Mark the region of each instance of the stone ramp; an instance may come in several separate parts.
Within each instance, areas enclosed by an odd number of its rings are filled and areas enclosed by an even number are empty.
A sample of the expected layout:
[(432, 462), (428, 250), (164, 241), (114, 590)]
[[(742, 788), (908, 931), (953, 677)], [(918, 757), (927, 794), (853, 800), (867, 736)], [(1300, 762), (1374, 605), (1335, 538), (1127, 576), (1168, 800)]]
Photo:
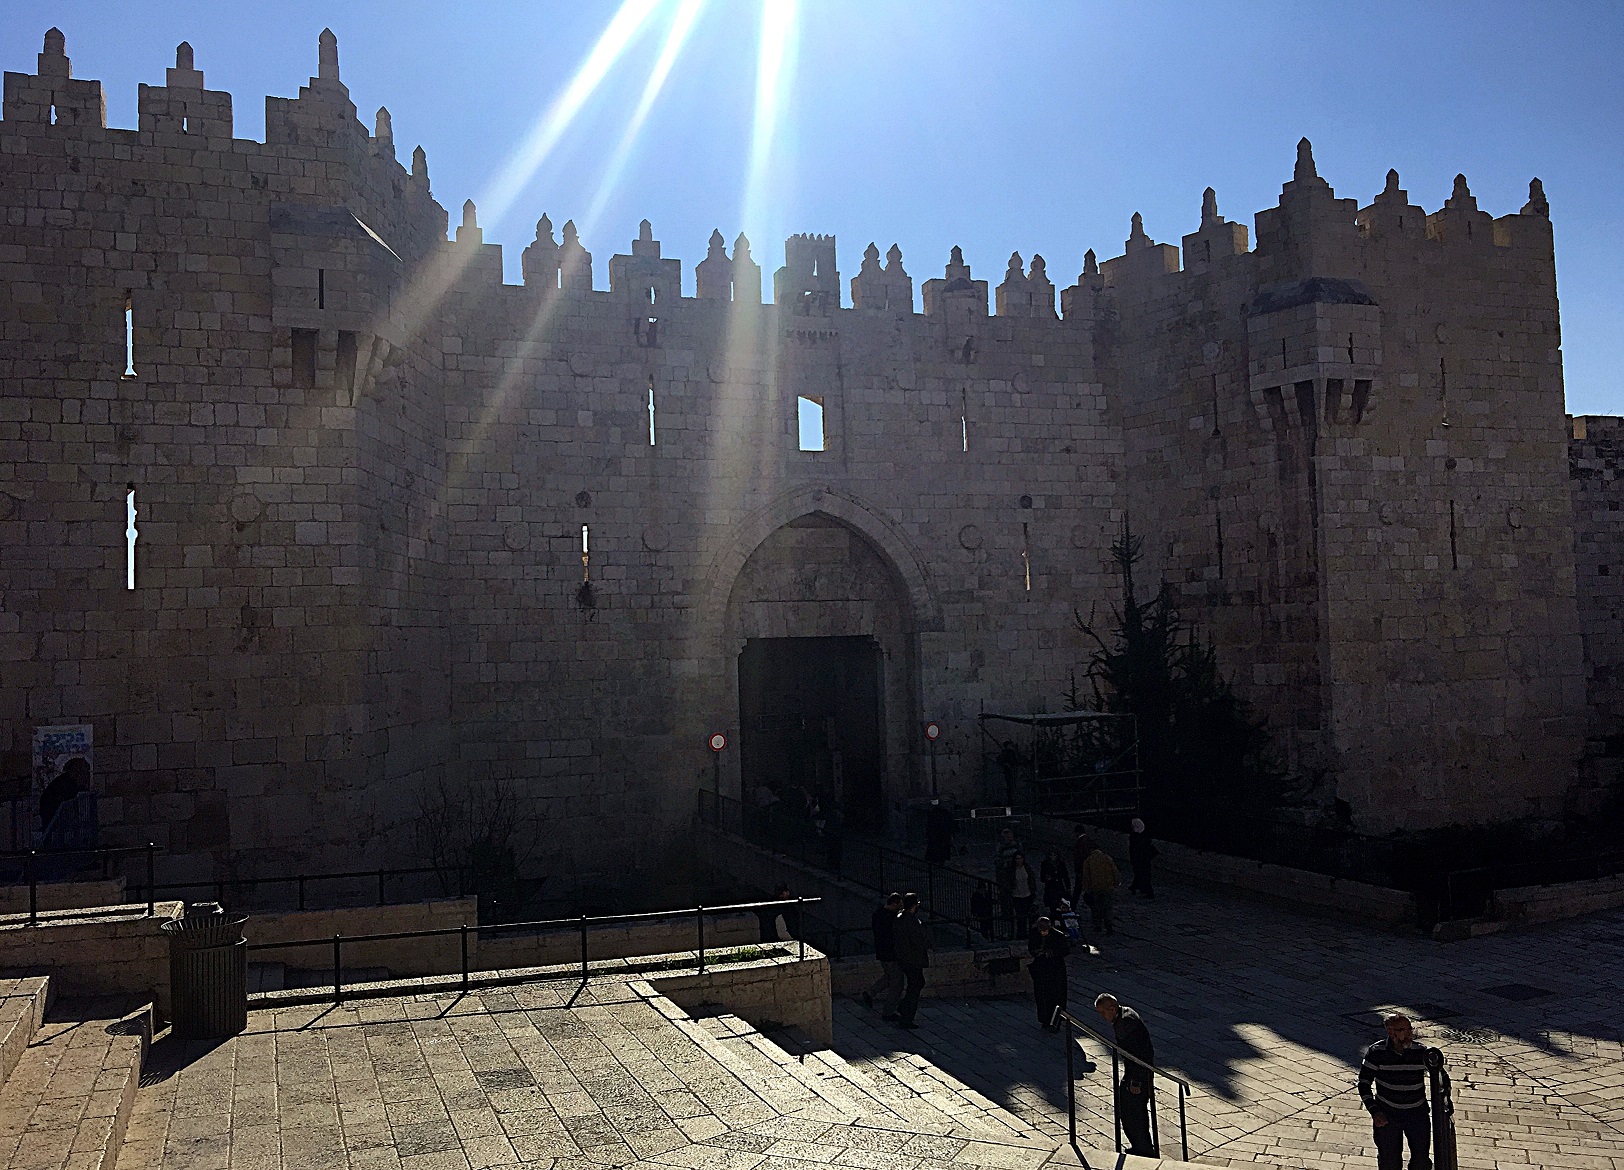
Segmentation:
[[(110, 1170), (116, 1163), (135, 1100), (152, 1026), (150, 1005), (131, 1011), (126, 1001), (68, 999), (55, 1004), (37, 1028), (0, 1090), (0, 1164), (16, 1170)], [(39, 988), (38, 999), (42, 1007), (46, 989)], [(25, 1014), (14, 1022), (20, 1027), (27, 1018)]]

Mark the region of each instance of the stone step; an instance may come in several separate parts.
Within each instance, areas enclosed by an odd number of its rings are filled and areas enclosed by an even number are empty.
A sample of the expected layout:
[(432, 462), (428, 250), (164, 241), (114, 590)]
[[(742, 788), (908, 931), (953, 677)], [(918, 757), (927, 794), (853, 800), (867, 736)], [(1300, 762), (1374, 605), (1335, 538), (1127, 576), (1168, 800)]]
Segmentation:
[(0, 1092), (0, 1165), (20, 1170), (113, 1170), (138, 1089), (143, 1059), (153, 1031), (150, 1004), (130, 1012), (125, 1001), (64, 1000), (53, 1006)]
[(0, 1088), (4, 1085), (32, 1041), (36, 1032), (43, 1022), (50, 994), (50, 984), (45, 976), (0, 979)]
[(864, 1084), (870, 1092), (891, 1104), (894, 1110), (922, 1119), (933, 1114), (947, 1118), (951, 1125), (982, 1139), (1053, 1149), (1054, 1140), (917, 1054), (899, 1053), (884, 1062), (876, 1061), (863, 1068), (836, 1052), (822, 1047), (798, 1028), (774, 1029), (769, 1038), (791, 1054), (822, 1063), (847, 1079)]

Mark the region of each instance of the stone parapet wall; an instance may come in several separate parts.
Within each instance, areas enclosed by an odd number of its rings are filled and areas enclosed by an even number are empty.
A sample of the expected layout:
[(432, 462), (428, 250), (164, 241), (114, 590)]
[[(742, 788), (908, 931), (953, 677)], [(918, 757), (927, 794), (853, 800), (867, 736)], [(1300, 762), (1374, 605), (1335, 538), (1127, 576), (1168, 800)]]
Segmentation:
[(1557, 921), (1624, 906), (1624, 877), (1614, 877), (1549, 885), (1495, 890), (1491, 896), (1489, 918), (1502, 921), (1508, 925), (1527, 925)]
[[(587, 939), (588, 962), (695, 950), (698, 944), (697, 928), (693, 916), (677, 916), (666, 920), (622, 924), (590, 925)], [(488, 970), (580, 962), (581, 939), (579, 930), (560, 929), (534, 933), (489, 933), (480, 943), (478, 967)], [(752, 913), (706, 917), (704, 941), (707, 949), (756, 943), (760, 936), (759, 919)]]
[[(470, 966), (477, 965), (479, 948), (477, 897), (469, 897), (406, 904), (250, 915), (244, 929), (250, 945), (312, 939), (330, 940), (335, 934), (345, 936), (427, 930), (455, 930), (467, 924)], [(342, 958), (345, 968), (385, 968), (398, 977), (456, 972), (461, 970), (461, 936), (343, 943)], [(250, 951), (251, 963), (281, 963), (288, 967), (309, 970), (331, 969), (331, 944)]]
[(153, 916), (148, 917), (144, 906), (103, 907), (87, 911), (63, 911), (44, 916), (38, 926), (28, 926), (26, 918), (9, 917), (0, 921), (0, 973), (8, 975), (47, 975), (57, 994), (102, 995), (129, 995), (150, 998), (161, 1016), (167, 1017), (170, 1001), (169, 944), (159, 925), (184, 916), (183, 902), (158, 902)]
[(650, 987), (690, 1014), (717, 1005), (764, 1031), (775, 1025), (799, 1027), (825, 1047), (833, 1044), (830, 965), (827, 957), (807, 946), (802, 957), (796, 949), (789, 956), (716, 966), (705, 971), (646, 977)]
[[(118, 877), (107, 880), (52, 882), (42, 882), (37, 885), (36, 904), (40, 911), (114, 906), (124, 902), (125, 878)], [(29, 888), (25, 885), (0, 887), (0, 915), (26, 914), (29, 907)]]

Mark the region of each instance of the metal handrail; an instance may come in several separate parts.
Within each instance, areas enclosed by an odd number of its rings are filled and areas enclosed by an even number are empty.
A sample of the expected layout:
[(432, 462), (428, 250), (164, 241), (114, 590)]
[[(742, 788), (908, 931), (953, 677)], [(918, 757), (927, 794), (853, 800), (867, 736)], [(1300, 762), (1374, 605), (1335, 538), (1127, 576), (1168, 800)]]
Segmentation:
[[(1115, 1150), (1121, 1152), (1121, 1122), (1116, 1096), (1120, 1059), (1129, 1060), (1152, 1074), (1173, 1081), (1178, 1087), (1178, 1105), (1182, 1160), (1189, 1161), (1186, 1109), (1186, 1096), (1193, 1091), (1188, 1081), (1169, 1071), (1144, 1060), (1121, 1048), (1114, 1040), (1108, 1039), (1062, 1007), (1056, 1006), (1051, 1017), (1051, 1025), (1062, 1019), (1067, 1025), (1064, 1043), (1066, 1059), (1070, 1141), (1075, 1146), (1077, 1141), (1075, 1056), (1076, 1038), (1071, 1029), (1078, 1029), (1109, 1049), (1112, 1055), (1111, 1088)], [(1159, 1128), (1154, 1094), (1150, 1094), (1147, 1102), (1153, 1143), (1159, 1148)]]
[(38, 926), (38, 865), (42, 857), (51, 860), (79, 856), (101, 856), (105, 878), (108, 859), (115, 857), (145, 854), (148, 884), (147, 886), (146, 913), (149, 918), (155, 914), (155, 898), (152, 881), (155, 863), (155, 854), (162, 848), (150, 842), (143, 846), (123, 847), (92, 847), (79, 849), (42, 851), (38, 850), (14, 851), (0, 854), (0, 860), (23, 860), (25, 869), (25, 878), (29, 891), (29, 926)]
[[(948, 865), (944, 865), (864, 839), (837, 837), (832, 861), (811, 859), (804, 850), (799, 855), (779, 844), (789, 836), (781, 830), (809, 827), (809, 823), (787, 818), (773, 806), (755, 809), (740, 800), (702, 789), (698, 793), (699, 819), (727, 833), (723, 813), (728, 807), (738, 810), (738, 837), (770, 851), (832, 873), (837, 878), (882, 894), (888, 892), (884, 871), (888, 862), (896, 869), (912, 868), (922, 870), (921, 917), (925, 925), (949, 926), (963, 930), (966, 947), (973, 945), (974, 916), (967, 911), (960, 917), (937, 910), (936, 886), (939, 877), (968, 884), (968, 888), (996, 884), (991, 880)], [(871, 852), (878, 864), (878, 872), (873, 882), (844, 863), (844, 852), (849, 844)], [(765, 815), (769, 831), (764, 842), (750, 835), (748, 820), (752, 815)], [(842, 932), (865, 933), (868, 927), (839, 928)]]
[[(383, 884), (387, 878), (418, 876), (428, 874), (457, 874), (459, 891), (467, 887), (463, 879), (472, 869), (467, 864), (431, 866), (265, 876), (261, 877), (234, 877), (160, 883), (152, 888), (159, 891), (175, 891), (193, 889), (212, 889), (222, 902), (227, 888), (241, 889), (272, 885), (295, 885), (297, 889), (297, 910), (306, 910), (307, 884), (317, 882), (375, 880), (378, 885), (378, 905), (388, 905)], [(137, 890), (146, 892), (138, 883)]]
[[(624, 914), (538, 920), (483, 927), (461, 924), (457, 927), (347, 935), (336, 933), (330, 937), (246, 944), (247, 951), (261, 951), (314, 946), (332, 946), (333, 1002), (340, 1002), (343, 995), (342, 970), (342, 945), (350, 944), (459, 936), (461, 943), (461, 987), (466, 992), (470, 979), (468, 936), (471, 929), (477, 935), (483, 930), (488, 933), (521, 929), (576, 928), (580, 933), (580, 976), (584, 984), (589, 979), (590, 967), (588, 944), (589, 926), (671, 918), (693, 915), (695, 919), (698, 970), (704, 973), (706, 948), (704, 929), (704, 917), (750, 910), (796, 908), (798, 913), (806, 905), (822, 902), (817, 896), (793, 898)], [(797, 937), (798, 958), (805, 959), (805, 939)]]

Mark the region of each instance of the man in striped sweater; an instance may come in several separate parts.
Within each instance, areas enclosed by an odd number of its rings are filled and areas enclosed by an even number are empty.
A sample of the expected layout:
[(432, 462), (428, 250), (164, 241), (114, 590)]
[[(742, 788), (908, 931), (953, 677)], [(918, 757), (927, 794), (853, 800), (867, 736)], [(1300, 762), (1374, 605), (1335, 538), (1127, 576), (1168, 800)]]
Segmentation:
[(1410, 1151), (1409, 1170), (1430, 1170), (1431, 1121), (1428, 1104), (1428, 1059), (1441, 1060), (1441, 1052), (1414, 1043), (1412, 1022), (1406, 1015), (1395, 1013), (1385, 1019), (1387, 1038), (1370, 1045), (1364, 1056), (1358, 1084), (1359, 1095), (1372, 1117), (1379, 1170), (1403, 1170), (1403, 1146), (1407, 1137)]

